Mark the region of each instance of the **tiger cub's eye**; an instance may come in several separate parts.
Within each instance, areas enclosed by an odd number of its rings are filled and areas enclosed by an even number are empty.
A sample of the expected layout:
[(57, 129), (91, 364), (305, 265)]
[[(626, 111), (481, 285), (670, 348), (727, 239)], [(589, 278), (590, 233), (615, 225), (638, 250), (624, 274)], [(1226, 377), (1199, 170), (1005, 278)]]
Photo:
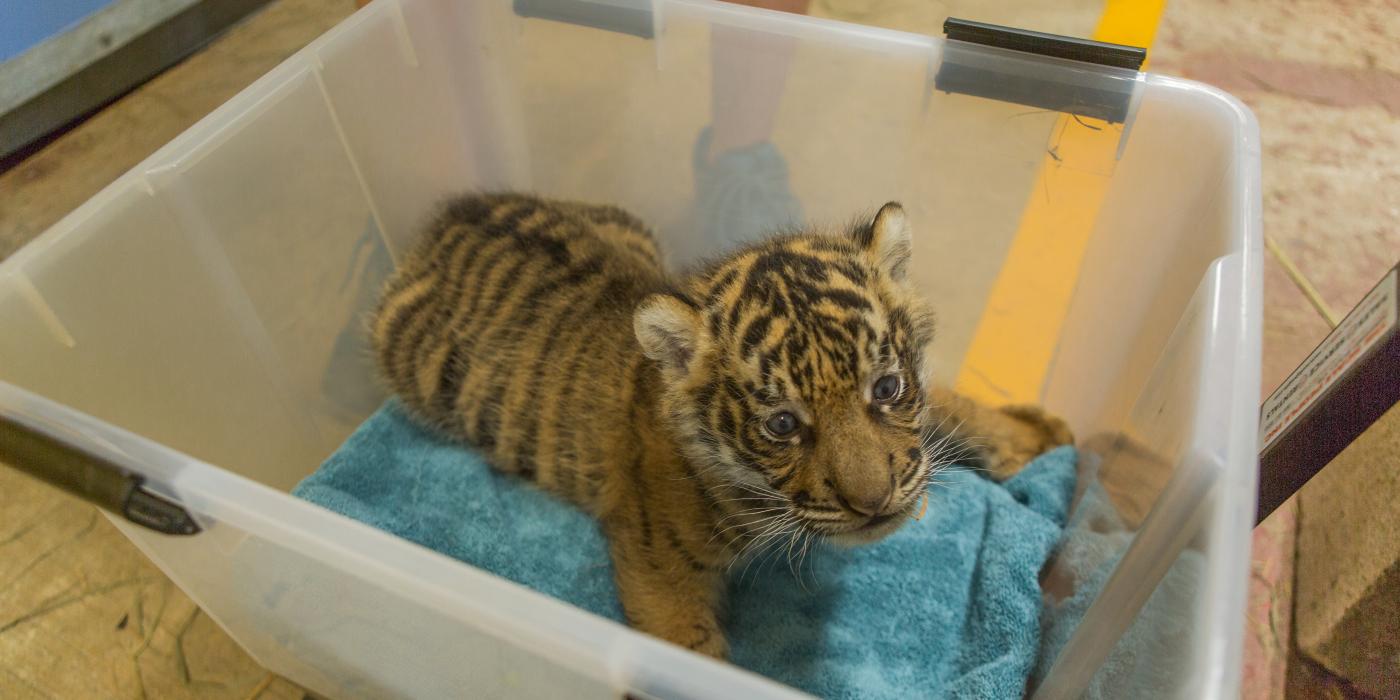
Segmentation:
[(872, 391), (872, 395), (875, 401), (882, 403), (888, 402), (898, 397), (902, 388), (902, 380), (897, 374), (890, 374), (882, 377), (877, 380), (873, 386)]
[(780, 438), (785, 438), (796, 432), (799, 424), (797, 419), (791, 412), (783, 411), (770, 416), (765, 422), (765, 426), (767, 430), (773, 437)]

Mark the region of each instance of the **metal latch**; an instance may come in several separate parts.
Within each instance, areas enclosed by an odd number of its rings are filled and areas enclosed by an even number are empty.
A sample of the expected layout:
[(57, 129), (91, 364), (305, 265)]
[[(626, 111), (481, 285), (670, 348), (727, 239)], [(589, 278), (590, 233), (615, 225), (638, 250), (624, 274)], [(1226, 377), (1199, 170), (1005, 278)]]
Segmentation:
[(85, 451), (38, 430), (33, 429), (7, 416), (0, 415), (0, 461), (142, 526), (168, 535), (194, 535), (202, 530), (188, 512), (178, 504), (145, 488), (144, 478), (104, 458)]

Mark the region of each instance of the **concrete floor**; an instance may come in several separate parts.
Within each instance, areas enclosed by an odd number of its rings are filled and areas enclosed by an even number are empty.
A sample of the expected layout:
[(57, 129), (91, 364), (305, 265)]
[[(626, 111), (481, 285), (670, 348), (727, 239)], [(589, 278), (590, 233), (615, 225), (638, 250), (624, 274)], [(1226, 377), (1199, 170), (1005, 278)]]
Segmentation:
[[(1400, 48), (1400, 14), (1392, 0), (1321, 2), (1281, 5), (1260, 0), (1175, 0), (1169, 3), (1152, 57), (1151, 70), (1204, 80), (1238, 95), (1255, 110), (1264, 132), (1265, 231), (1272, 241), (1266, 260), (1264, 390), (1270, 392), (1400, 254)], [(225, 698), (296, 698), (304, 691), (260, 668), (92, 508), (8, 470), (0, 470), (0, 697)], [(0, 259), (9, 254), (185, 128), (353, 10), (352, 0), (279, 0), (258, 15), (0, 177)], [(1289, 505), (1256, 530), (1244, 694), (1251, 699), (1347, 691), (1302, 662), (1288, 663), (1295, 509)], [(914, 0), (814, 0), (814, 14), (934, 34), (949, 14), (1078, 35), (1090, 34), (1101, 3), (1004, 0), (994, 3), (919, 2)]]

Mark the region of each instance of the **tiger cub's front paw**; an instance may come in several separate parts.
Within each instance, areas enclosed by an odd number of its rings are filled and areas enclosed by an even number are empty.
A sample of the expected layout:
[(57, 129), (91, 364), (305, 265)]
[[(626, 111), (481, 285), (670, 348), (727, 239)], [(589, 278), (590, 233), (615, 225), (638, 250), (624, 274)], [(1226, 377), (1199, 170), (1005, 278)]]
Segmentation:
[(697, 652), (722, 660), (726, 658), (728, 651), (727, 639), (714, 621), (692, 621), (676, 620), (671, 624), (660, 626), (647, 626), (644, 630), (665, 640)]
[(1038, 456), (1056, 447), (1074, 443), (1072, 432), (1063, 420), (1034, 405), (1013, 405), (997, 409), (998, 418), (995, 428), (982, 437), (984, 444), (984, 459), (987, 469), (996, 480), (1004, 480), (1019, 472), (1025, 465)]

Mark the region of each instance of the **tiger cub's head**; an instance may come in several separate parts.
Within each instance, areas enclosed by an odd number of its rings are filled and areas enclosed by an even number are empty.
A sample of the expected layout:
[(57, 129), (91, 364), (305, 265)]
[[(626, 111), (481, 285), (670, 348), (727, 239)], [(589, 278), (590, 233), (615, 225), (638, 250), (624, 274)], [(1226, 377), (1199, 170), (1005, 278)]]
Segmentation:
[(788, 523), (845, 543), (872, 541), (896, 530), (920, 502), (932, 469), (922, 441), (929, 366), (925, 352), (933, 334), (932, 316), (905, 279), (912, 246), (905, 213), (898, 203), (888, 203), (873, 218), (839, 234), (801, 233), (775, 237), (741, 249), (690, 276), (675, 293), (650, 295), (637, 308), (633, 322), (642, 350), (659, 365), (663, 386), (661, 403), (688, 457), (699, 471), (780, 508)]

